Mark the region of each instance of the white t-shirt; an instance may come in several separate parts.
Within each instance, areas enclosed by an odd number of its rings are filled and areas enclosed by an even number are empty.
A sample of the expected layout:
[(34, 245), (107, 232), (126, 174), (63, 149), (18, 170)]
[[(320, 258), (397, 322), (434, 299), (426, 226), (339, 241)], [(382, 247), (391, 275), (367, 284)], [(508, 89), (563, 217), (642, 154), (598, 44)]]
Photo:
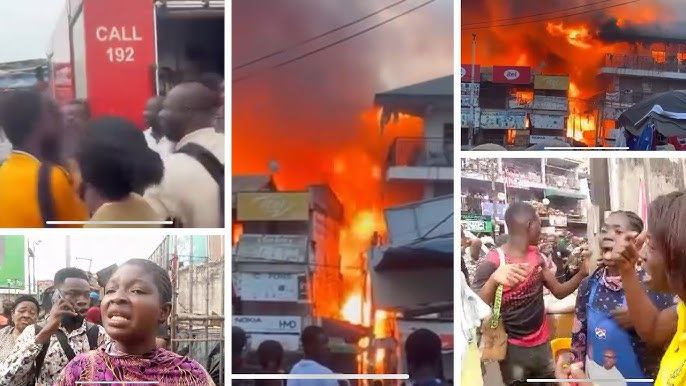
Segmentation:
[(148, 147), (159, 154), (161, 158), (164, 158), (170, 154), (174, 151), (174, 143), (164, 136), (158, 142), (152, 135), (152, 128), (149, 128), (143, 132), (147, 143)]
[[(303, 359), (294, 365), (289, 374), (334, 374), (331, 370), (315, 361), (306, 359)], [(303, 380), (289, 379), (287, 382), (287, 386), (338, 386), (338, 380), (326, 379), (317, 380), (311, 379)]]

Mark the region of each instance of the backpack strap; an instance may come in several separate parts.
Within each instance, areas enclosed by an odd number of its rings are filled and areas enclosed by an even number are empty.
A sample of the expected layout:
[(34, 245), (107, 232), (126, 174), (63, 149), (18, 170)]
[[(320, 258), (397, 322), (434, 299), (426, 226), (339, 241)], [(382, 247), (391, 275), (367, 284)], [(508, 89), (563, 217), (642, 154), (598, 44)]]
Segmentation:
[[(37, 379), (43, 366), (44, 360), (49, 346), (49, 342), (44, 344), (43, 344), (41, 349), (36, 357), (34, 365), (34, 375), (36, 379)], [(41, 331), (42, 327), (37, 324), (34, 325), (35, 331), (35, 336)]]
[(38, 200), (40, 212), (44, 227), (50, 228), (54, 228), (56, 225), (49, 225), (44, 222), (56, 219), (55, 215), (53, 198), (51, 190), (51, 183), (50, 172), (52, 168), (52, 164), (44, 162), (40, 164), (38, 174)]
[(71, 347), (68, 342), (68, 339), (66, 335), (62, 330), (58, 330), (55, 334), (59, 342), (69, 361), (71, 361), (76, 355), (72, 348)]
[(98, 348), (99, 326), (94, 324), (87, 331), (87, 336), (90, 350), (94, 350), (94, 349)]
[(183, 153), (193, 158), (203, 166), (219, 186), (219, 200), (221, 221), (221, 227), (224, 227), (224, 180), (225, 182), (224, 166), (209, 150), (195, 143), (188, 143), (177, 150), (177, 153)]

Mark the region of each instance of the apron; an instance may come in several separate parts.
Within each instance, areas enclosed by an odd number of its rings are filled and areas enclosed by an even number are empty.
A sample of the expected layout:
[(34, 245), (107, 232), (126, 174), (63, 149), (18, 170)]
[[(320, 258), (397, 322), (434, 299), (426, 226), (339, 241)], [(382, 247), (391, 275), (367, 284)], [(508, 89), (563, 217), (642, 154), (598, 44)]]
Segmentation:
[[(597, 280), (592, 286), (587, 306), (587, 347), (586, 370), (590, 379), (618, 379), (621, 372), (622, 379), (647, 379), (641, 368), (639, 360), (631, 344), (631, 335), (625, 330), (609, 315), (593, 307), (597, 287), (601, 285)], [(603, 367), (604, 361), (604, 354), (606, 349), (614, 350), (616, 361), (615, 368), (607, 370)], [(623, 380), (615, 383), (605, 383), (605, 385), (627, 385)], [(627, 302), (623, 294), (623, 303)]]

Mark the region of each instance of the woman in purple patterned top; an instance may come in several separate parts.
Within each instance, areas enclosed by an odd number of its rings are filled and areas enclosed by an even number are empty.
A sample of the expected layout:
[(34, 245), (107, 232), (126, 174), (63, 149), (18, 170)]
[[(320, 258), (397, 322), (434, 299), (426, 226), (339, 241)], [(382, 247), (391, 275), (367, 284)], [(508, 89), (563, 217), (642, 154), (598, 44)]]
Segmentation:
[(75, 386), (77, 382), (126, 382), (128, 383), (157, 381), (160, 385), (179, 386), (184, 385), (215, 386), (206, 370), (196, 361), (155, 346), (155, 339), (159, 326), (166, 321), (171, 311), (172, 286), (167, 272), (155, 264), (147, 260), (133, 259), (118, 268), (107, 283), (101, 305), (102, 318), (105, 329), (112, 339), (111, 343), (100, 348), (78, 356), (71, 361), (63, 371), (58, 386)]

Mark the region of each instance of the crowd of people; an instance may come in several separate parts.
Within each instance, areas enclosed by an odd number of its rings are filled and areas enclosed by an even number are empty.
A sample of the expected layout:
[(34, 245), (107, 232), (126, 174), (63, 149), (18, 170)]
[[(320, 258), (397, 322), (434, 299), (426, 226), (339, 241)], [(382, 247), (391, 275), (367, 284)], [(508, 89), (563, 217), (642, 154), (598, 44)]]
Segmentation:
[(0, 164), (0, 227), (27, 228), (51, 227), (53, 222), (84, 222), (87, 227), (136, 226), (158, 227), (163, 226), (219, 228), (224, 224), (224, 152), (223, 81), (219, 76), (204, 75), (195, 80), (179, 84), (163, 96), (154, 96), (140, 109), (147, 125), (142, 129), (124, 118), (108, 116), (93, 118), (87, 101), (77, 100), (60, 107), (54, 100), (36, 91), (16, 91), (0, 96), (0, 128), (13, 150)]
[(218, 385), (217, 375), (212, 376), (196, 361), (168, 350), (169, 341), (166, 324), (171, 312), (172, 286), (168, 273), (150, 260), (132, 259), (117, 268), (107, 280), (103, 289), (92, 289), (87, 273), (77, 268), (65, 268), (58, 271), (54, 278), (54, 291), (49, 301), (43, 301), (44, 315), (40, 317), (41, 305), (33, 296), (19, 296), (9, 308), (9, 325), (0, 330), (0, 384), (21, 386), (47, 385), (74, 386), (81, 382), (158, 382), (165, 385)]
[[(463, 232), (462, 247), (469, 246), (463, 258), (464, 282), (470, 282), (468, 293), (475, 294), (476, 300), (466, 295), (470, 304), (475, 302), (499, 311), (507, 340), (505, 356), (498, 358), (503, 384), (508, 385), (525, 385), (528, 379), (568, 379), (567, 386), (588, 386), (596, 384), (587, 380), (604, 380), (602, 384), (623, 385), (630, 379), (654, 379), (655, 386), (686, 384), (686, 350), (681, 350), (686, 332), (686, 308), (681, 300), (686, 294), (686, 246), (683, 242), (683, 226), (686, 222), (686, 194), (681, 191), (656, 198), (649, 206), (647, 224), (634, 212), (616, 211), (608, 215), (599, 234), (596, 259), (591, 259), (591, 248), (584, 239), (572, 237), (566, 248), (555, 235), (541, 238), (540, 217), (529, 203), (518, 203), (510, 206), (506, 212), (507, 240), (497, 245), (484, 246), (481, 240)], [(567, 345), (561, 345), (559, 338), (552, 346), (544, 302), (544, 287), (559, 299), (576, 292), (573, 324)], [(482, 353), (493, 341), (483, 342), (490, 326), (486, 323), (480, 328)], [(565, 249), (571, 253), (564, 261), (555, 262)], [(495, 296), (502, 285), (502, 297), (495, 303)], [(554, 274), (563, 268), (565, 275)], [(560, 384), (542, 381), (539, 384)], [(480, 320), (489, 320), (481, 314)]]
[[(288, 370), (284, 368), (284, 348), (278, 341), (268, 340), (261, 342), (256, 351), (258, 366), (252, 366), (246, 363), (245, 359), (248, 343), (248, 335), (241, 327), (234, 326), (232, 330), (232, 374), (277, 374), (306, 375), (332, 375), (336, 373), (327, 364), (330, 358), (329, 338), (325, 330), (318, 326), (311, 325), (303, 329), (300, 339), (303, 352), (303, 357)], [(411, 333), (405, 341), (404, 350), (407, 363), (410, 384), (418, 386), (440, 386), (445, 385), (442, 362), (442, 343), (440, 337), (434, 332), (427, 329), (418, 329)], [(234, 385), (255, 386), (345, 386), (350, 384), (347, 380), (325, 379), (289, 379), (285, 382), (277, 379), (259, 379), (259, 375), (253, 380), (234, 381)]]

